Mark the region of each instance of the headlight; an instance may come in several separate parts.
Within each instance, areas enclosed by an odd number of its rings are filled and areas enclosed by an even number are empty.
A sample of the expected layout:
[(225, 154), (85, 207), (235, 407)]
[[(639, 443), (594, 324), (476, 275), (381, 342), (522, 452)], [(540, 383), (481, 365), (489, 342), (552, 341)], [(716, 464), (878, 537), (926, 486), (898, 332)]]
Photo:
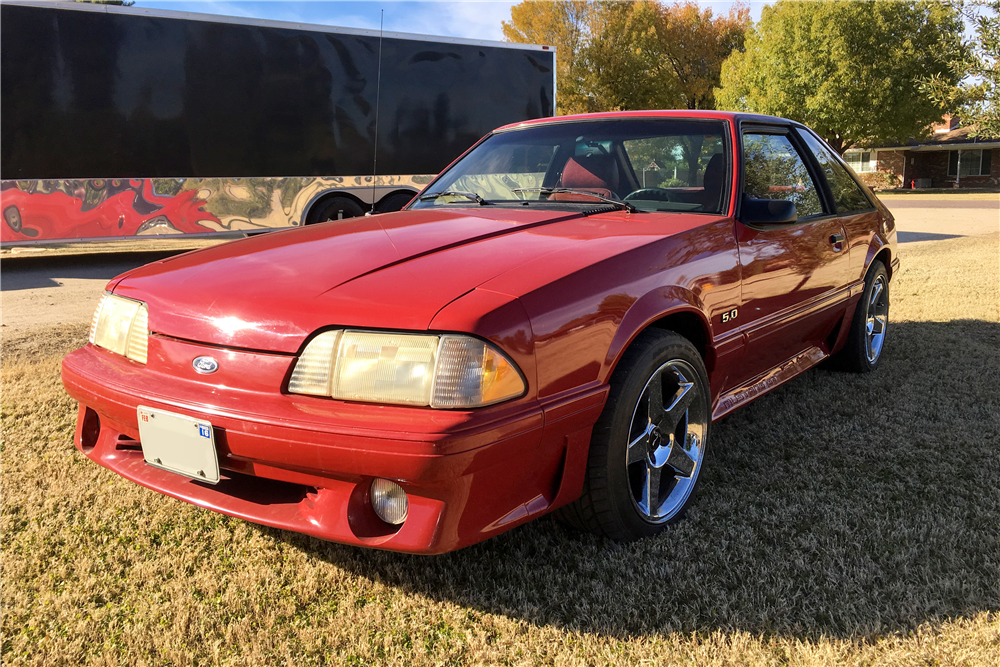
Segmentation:
[(91, 343), (144, 364), (147, 360), (148, 320), (148, 310), (144, 303), (106, 293), (101, 299), (93, 318), (89, 339)]
[(518, 370), (501, 352), (486, 342), (464, 335), (422, 335), (347, 330), (324, 332), (313, 339), (299, 357), (289, 383), (291, 393), (327, 396), (343, 400), (451, 408), (481, 407), (519, 396), (524, 393), (526, 386)]

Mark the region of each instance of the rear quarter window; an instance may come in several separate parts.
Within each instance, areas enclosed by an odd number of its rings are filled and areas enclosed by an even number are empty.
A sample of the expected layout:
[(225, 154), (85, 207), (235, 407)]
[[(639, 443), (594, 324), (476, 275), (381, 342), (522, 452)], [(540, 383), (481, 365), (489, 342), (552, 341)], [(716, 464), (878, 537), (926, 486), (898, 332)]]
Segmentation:
[(800, 130), (799, 134), (815, 157), (825, 176), (833, 197), (837, 214), (844, 214), (858, 211), (871, 210), (873, 206), (861, 187), (837, 159), (830, 148), (809, 132)]

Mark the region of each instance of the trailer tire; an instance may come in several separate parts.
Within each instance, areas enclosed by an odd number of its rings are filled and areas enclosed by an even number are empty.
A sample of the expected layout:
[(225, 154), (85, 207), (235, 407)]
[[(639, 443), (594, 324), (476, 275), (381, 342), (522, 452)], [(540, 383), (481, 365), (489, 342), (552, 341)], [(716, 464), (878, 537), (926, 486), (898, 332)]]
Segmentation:
[(379, 214), (383, 213), (399, 211), (414, 198), (415, 193), (405, 192), (397, 192), (384, 197), (375, 207), (375, 213)]
[(340, 196), (333, 196), (320, 201), (311, 208), (306, 219), (306, 225), (323, 222), (358, 217), (364, 215), (364, 210), (356, 201), (348, 197)]

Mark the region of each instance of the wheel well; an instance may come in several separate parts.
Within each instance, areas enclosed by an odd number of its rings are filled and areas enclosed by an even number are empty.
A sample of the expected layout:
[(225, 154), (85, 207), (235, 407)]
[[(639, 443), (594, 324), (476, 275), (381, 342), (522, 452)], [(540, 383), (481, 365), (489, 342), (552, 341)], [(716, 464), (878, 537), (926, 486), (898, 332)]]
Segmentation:
[(888, 276), (891, 280), (892, 275), (891, 256), (889, 248), (883, 248), (876, 256), (873, 261), (876, 260), (881, 261), (885, 268)]
[(667, 315), (651, 323), (648, 327), (672, 331), (682, 336), (688, 340), (695, 346), (705, 363), (707, 371), (711, 372), (714, 362), (714, 355), (709, 345), (709, 334), (702, 318), (692, 312), (686, 311)]
[(411, 198), (417, 195), (417, 191), (404, 188), (392, 191), (382, 196), (376, 204), (380, 203), (390, 197), (401, 194), (409, 196)]
[(311, 202), (304, 212), (303, 218), (303, 225), (311, 223), (310, 217), (315, 209), (324, 202), (332, 198), (339, 197), (350, 199), (359, 205), (365, 212), (370, 211), (372, 207), (355, 196), (345, 191), (330, 191), (324, 193)]
[(400, 188), (387, 193), (378, 200), (375, 205), (373, 211), (377, 213), (381, 213), (390, 212), (398, 210), (395, 206), (386, 210), (387, 202), (391, 199), (398, 196), (404, 196), (409, 200), (417, 195), (417, 191), (407, 188)]

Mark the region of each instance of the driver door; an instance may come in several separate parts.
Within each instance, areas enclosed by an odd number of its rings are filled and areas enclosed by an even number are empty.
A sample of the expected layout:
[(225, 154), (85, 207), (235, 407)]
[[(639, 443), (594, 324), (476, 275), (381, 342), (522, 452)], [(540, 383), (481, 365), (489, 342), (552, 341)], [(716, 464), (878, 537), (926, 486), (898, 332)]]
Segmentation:
[(842, 222), (824, 200), (811, 164), (787, 127), (763, 127), (742, 130), (744, 164), (743, 193), (759, 199), (785, 199), (796, 203), (798, 221), (782, 227), (755, 226), (741, 222), (735, 223), (742, 277), (742, 304), (739, 315), (747, 343), (743, 380), (754, 378), (815, 347), (823, 348), (846, 309), (850, 271), (849, 251)]

